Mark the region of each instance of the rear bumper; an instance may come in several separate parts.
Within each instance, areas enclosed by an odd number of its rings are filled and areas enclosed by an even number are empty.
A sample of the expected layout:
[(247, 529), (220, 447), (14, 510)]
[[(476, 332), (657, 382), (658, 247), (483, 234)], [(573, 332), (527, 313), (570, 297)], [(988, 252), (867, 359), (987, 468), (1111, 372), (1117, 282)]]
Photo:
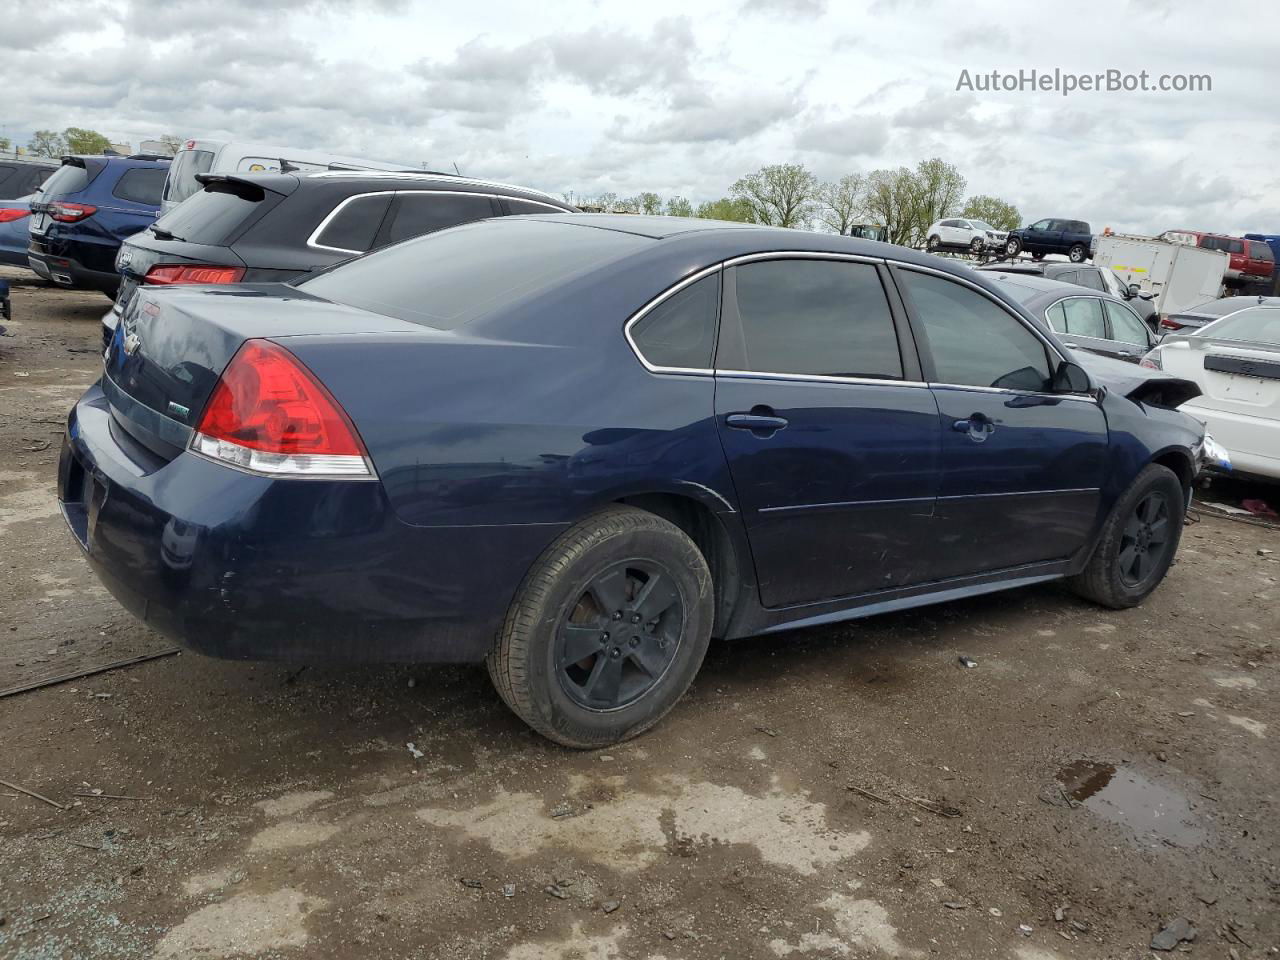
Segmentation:
[(38, 275), (61, 286), (76, 289), (94, 289), (113, 296), (121, 283), (119, 274), (113, 271), (101, 271), (85, 266), (75, 250), (73, 244), (47, 244), (33, 239), (27, 251), (27, 263)]
[(113, 422), (103, 393), (96, 385), (81, 398), (70, 416), (59, 463), (58, 494), (62, 512), (97, 577), (126, 609), (154, 628), (196, 651), (223, 658), (296, 661), (461, 662), (479, 661), (489, 649), (516, 589), (533, 561), (561, 528), (544, 525), (489, 527), (424, 527), (405, 524), (392, 511), (378, 482), (281, 480), (245, 474), (185, 452), (166, 464), (139, 447)]
[[(1232, 472), (1280, 480), (1280, 421), (1217, 410), (1198, 405), (1194, 400), (1182, 405), (1181, 410), (1206, 425), (1206, 430), (1230, 455)], [(1265, 450), (1276, 453), (1258, 453)]]

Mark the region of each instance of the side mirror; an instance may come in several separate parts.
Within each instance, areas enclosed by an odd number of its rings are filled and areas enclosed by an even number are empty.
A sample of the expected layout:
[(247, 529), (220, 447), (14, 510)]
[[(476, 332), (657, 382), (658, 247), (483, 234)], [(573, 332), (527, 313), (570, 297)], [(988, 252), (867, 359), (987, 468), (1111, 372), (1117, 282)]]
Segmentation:
[(1058, 393), (1083, 394), (1090, 392), (1092, 384), (1086, 371), (1078, 364), (1069, 360), (1064, 360), (1058, 367), (1054, 374), (1052, 381), (1053, 392)]
[(1127, 288), (1128, 298), (1132, 299), (1140, 295), (1141, 289), (1137, 283), (1130, 283)]

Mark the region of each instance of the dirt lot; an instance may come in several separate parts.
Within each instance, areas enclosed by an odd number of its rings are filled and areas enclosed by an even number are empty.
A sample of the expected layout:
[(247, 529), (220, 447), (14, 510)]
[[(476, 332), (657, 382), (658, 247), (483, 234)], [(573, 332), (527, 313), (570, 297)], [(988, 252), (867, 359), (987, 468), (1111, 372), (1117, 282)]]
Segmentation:
[[(609, 752), (569, 753), (530, 734), (496, 699), (481, 668), (298, 668), (219, 662), (186, 653), (0, 700), (0, 777), (68, 806), (63, 810), (0, 786), (0, 957), (494, 958), (500, 960), (900, 957), (997, 957), (1018, 960), (1147, 956), (1151, 936), (1179, 916), (1199, 929), (1189, 953), (1219, 959), (1280, 954), (1280, 531), (1200, 514), (1165, 585), (1139, 610), (1103, 612), (1051, 586), (714, 649), (692, 693), (655, 732)], [(95, 378), (101, 297), (22, 285), (0, 364), (0, 689), (170, 646), (128, 618), (95, 583), (57, 514), (53, 491), (61, 419), (75, 396)]]

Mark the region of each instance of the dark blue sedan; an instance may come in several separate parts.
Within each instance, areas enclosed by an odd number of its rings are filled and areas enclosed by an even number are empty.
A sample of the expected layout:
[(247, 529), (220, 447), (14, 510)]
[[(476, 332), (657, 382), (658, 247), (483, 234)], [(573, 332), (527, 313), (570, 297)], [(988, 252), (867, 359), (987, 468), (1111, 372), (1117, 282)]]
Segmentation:
[(1202, 425), (1172, 408), (1196, 391), (1155, 371), (1087, 372), (1050, 332), (985, 277), (925, 254), (845, 237), (671, 218), (556, 215), (481, 220), (340, 264), (295, 285), (141, 289), (113, 335), (101, 379), (71, 411), (59, 469), (59, 495), (67, 522), (105, 586), (134, 614), (194, 649), (217, 656), (259, 659), (486, 662), (501, 697), (531, 726), (560, 743), (587, 748), (634, 736), (660, 720), (693, 681), (711, 637), (732, 638), (830, 622), (1063, 578), (1079, 593), (1114, 609), (1140, 603), (1172, 563), (1204, 440)]

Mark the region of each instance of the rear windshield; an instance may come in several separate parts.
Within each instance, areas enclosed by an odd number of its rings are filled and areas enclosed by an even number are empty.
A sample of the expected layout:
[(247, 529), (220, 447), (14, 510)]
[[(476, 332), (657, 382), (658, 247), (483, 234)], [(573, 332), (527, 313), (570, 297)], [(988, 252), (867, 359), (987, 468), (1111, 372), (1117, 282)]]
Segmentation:
[(442, 330), (455, 329), (516, 300), (561, 282), (594, 266), (643, 248), (653, 240), (630, 234), (535, 220), (492, 220), (472, 223), (413, 239), (345, 263), (298, 283), (305, 292), (325, 299)]
[(1274, 261), (1274, 255), (1270, 247), (1265, 242), (1251, 241), (1251, 254), (1252, 258), (1266, 261)]
[(1280, 345), (1280, 307), (1255, 307), (1242, 310), (1197, 330), (1193, 335), (1206, 338), (1242, 341)]
[(214, 159), (214, 152), (200, 150), (185, 150), (177, 153), (169, 169), (164, 188), (164, 199), (173, 203), (181, 202), (199, 191), (201, 186), (196, 179), (197, 174), (210, 172)]
[(175, 239), (213, 245), (225, 245), (265, 198), (266, 194), (262, 188), (214, 182), (210, 184), (158, 219), (154, 226), (154, 232), (172, 234)]
[(1239, 300), (1250, 300), (1254, 298), (1236, 298), (1232, 297), (1209, 301), (1186, 309), (1180, 312), (1184, 314), (1207, 316), (1222, 316), (1245, 307)]
[(40, 190), (40, 200), (47, 201), (81, 192), (94, 180), (104, 167), (104, 164), (96, 164), (92, 171), (83, 165), (73, 163), (64, 164), (46, 180)]

